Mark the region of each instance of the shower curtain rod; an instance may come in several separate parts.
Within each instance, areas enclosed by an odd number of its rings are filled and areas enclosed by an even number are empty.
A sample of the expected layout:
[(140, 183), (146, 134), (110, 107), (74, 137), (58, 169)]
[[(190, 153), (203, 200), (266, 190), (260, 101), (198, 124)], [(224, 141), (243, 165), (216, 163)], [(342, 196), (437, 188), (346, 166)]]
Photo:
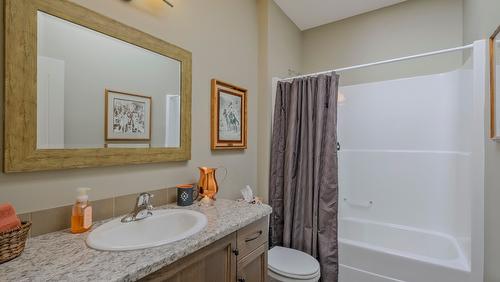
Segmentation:
[(446, 53), (473, 48), (474, 44), (470, 44), (468, 45), (446, 49), (414, 55), (408, 56), (392, 59), (364, 64), (347, 67), (331, 70), (308, 74), (295, 76), (282, 79), (279, 79), (279, 81), (285, 81), (292, 80), (296, 78), (300, 78), (325, 74), (332, 72), (338, 72), (362, 68), (384, 64), (418, 58), (435, 55)]

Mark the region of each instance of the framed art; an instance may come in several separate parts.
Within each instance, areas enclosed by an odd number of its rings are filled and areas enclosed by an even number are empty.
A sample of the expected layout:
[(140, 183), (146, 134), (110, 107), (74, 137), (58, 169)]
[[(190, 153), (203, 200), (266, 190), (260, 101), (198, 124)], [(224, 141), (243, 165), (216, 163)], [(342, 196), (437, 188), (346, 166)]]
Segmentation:
[(500, 142), (500, 113), (499, 115), (500, 107), (499, 90), (497, 86), (500, 82), (500, 57), (499, 53), (500, 47), (500, 25), (491, 36), (489, 40), (490, 56), (490, 105), (491, 119), (490, 138)]
[(105, 90), (105, 141), (151, 141), (151, 97), (132, 94), (110, 90)]
[(247, 90), (243, 88), (218, 80), (212, 79), (211, 88), (211, 146), (212, 150), (223, 149), (246, 149), (247, 145)]

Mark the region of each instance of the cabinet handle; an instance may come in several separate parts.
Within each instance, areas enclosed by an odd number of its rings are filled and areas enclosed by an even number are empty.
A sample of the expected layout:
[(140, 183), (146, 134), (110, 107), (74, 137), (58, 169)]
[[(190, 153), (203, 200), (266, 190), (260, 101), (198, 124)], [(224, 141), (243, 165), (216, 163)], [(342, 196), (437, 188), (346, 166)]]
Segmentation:
[(246, 244), (247, 243), (257, 239), (264, 233), (262, 232), (264, 231), (260, 230), (256, 233), (258, 235), (254, 236), (256, 237), (250, 238), (245, 239)]
[(234, 249), (233, 251), (232, 249), (233, 254), (237, 256), (239, 255), (239, 250), (238, 249)]

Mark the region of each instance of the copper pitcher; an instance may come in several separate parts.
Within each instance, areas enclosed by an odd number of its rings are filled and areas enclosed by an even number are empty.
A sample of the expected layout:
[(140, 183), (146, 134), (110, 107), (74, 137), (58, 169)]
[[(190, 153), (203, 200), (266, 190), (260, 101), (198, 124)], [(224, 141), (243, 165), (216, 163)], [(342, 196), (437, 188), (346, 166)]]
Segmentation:
[[(200, 173), (200, 178), (198, 183), (199, 195), (202, 197), (207, 197), (210, 199), (215, 200), (215, 197), (219, 189), (215, 174), (217, 168), (203, 167), (199, 167)], [(226, 176), (227, 174), (227, 169), (226, 171)]]

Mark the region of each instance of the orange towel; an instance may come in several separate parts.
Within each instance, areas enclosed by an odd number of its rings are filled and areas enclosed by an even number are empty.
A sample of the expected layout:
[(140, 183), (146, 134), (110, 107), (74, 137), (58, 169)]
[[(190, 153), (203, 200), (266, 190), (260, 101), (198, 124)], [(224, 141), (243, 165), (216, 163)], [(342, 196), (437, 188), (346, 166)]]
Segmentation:
[(0, 204), (0, 233), (4, 232), (9, 231), (18, 227), (22, 225), (19, 219), (16, 215), (16, 213), (14, 207), (10, 204)]

